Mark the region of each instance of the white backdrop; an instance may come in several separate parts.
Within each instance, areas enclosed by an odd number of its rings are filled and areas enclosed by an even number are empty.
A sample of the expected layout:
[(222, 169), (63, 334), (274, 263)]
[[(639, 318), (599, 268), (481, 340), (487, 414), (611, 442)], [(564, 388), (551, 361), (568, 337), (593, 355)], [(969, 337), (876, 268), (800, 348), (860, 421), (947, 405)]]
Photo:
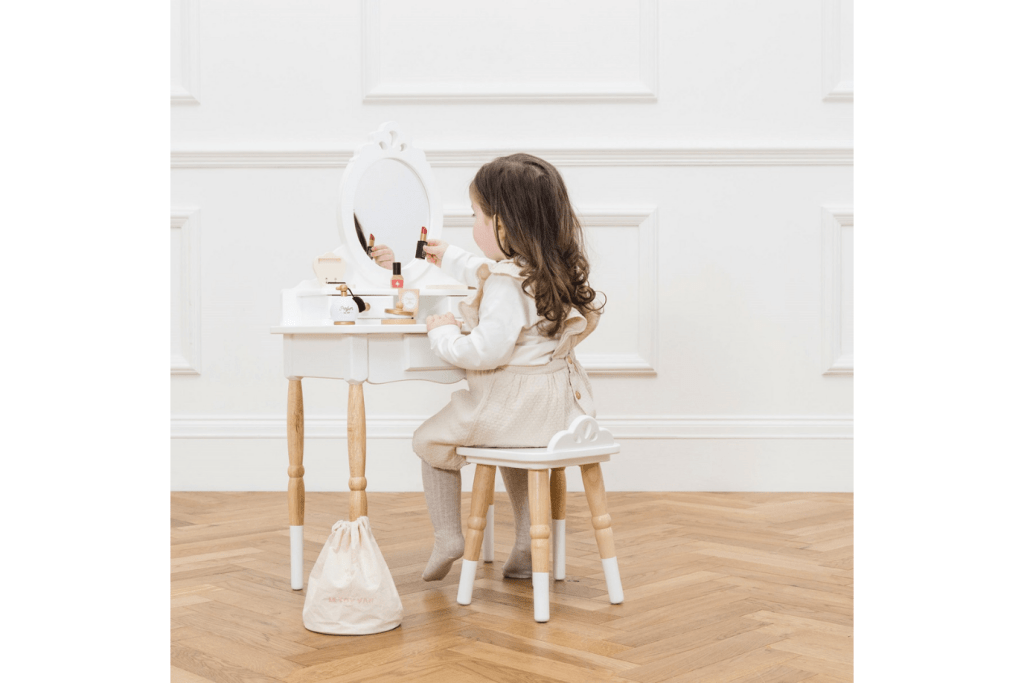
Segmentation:
[[(339, 244), (334, 205), (343, 168), (354, 147), (383, 121), (397, 121), (434, 167), (445, 205), (445, 238), (472, 248), (467, 186), (478, 166), (501, 153), (527, 150), (559, 166), (586, 227), (593, 267), (592, 284), (610, 297), (600, 329), (578, 350), (591, 371), (600, 419), (624, 446), (605, 470), (608, 490), (853, 490), (853, 418), (852, 8), (846, 0), (739, 0), (704, 3), (645, 0), (521, 0), (504, 2), (384, 0), (175, 0), (172, 4), (171, 258), (172, 486), (173, 490), (286, 490), (287, 474), (281, 337), (268, 332), (279, 316), (279, 291), (311, 276), (311, 259)], [(366, 388), (369, 491), (420, 491), (419, 462), (410, 450), (411, 431), (462, 386), (406, 382)], [(347, 384), (316, 379), (303, 381), (306, 415), (306, 490), (346, 490), (345, 413)], [(578, 472), (570, 473), (569, 488), (581, 490)]]

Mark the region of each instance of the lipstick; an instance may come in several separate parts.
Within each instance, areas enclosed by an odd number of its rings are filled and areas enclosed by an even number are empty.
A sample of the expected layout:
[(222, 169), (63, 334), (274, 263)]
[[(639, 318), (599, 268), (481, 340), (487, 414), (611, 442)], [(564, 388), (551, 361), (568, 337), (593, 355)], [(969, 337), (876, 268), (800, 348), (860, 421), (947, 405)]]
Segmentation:
[(372, 257), (371, 251), (375, 243), (375, 236), (371, 233), (369, 237), (369, 240), (366, 248), (366, 252), (368, 256)]
[(415, 258), (421, 259), (425, 259), (425, 255), (424, 248), (427, 244), (427, 231), (426, 227), (421, 227), (420, 239), (417, 243)]

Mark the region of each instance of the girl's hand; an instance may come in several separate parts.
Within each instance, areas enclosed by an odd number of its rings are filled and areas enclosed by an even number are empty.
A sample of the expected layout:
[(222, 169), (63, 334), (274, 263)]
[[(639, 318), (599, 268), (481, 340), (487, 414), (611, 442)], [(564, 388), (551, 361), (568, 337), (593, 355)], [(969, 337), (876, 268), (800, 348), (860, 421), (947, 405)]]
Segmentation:
[(437, 239), (429, 239), (423, 249), (425, 253), (425, 260), (434, 265), (440, 267), (445, 252), (449, 245), (448, 243)]
[(390, 247), (383, 245), (376, 245), (371, 248), (371, 257), (375, 263), (389, 271), (391, 271), (394, 260), (394, 254)]
[(453, 313), (449, 312), (442, 315), (431, 315), (426, 318), (426, 324), (428, 332), (444, 325), (454, 325), (458, 326), (458, 324)]

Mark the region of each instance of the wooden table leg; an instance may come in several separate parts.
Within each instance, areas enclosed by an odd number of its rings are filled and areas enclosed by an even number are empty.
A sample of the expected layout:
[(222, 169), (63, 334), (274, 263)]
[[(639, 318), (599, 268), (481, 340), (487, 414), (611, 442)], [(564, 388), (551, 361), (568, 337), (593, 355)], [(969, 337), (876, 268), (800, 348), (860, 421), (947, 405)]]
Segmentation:
[(304, 419), (301, 379), (290, 379), (288, 388), (287, 437), (289, 460), (288, 474), (289, 478), (288, 497), (290, 532), (291, 585), (294, 590), (301, 590), (303, 586), (303, 534), (305, 494), (303, 477)]
[(366, 443), (366, 433), (365, 410), (362, 383), (350, 383), (349, 388), (347, 423), (348, 449), (350, 475), (349, 482), (350, 494), (349, 498), (350, 516), (350, 522), (368, 514), (366, 491), (365, 465)]
[(599, 462), (581, 466), (583, 482), (591, 514), (600, 556), (604, 570), (611, 604), (620, 604), (623, 600), (623, 596), (611, 526), (611, 518), (607, 511), (606, 494)]
[(566, 490), (565, 467), (551, 469), (550, 489), (552, 528), (553, 572), (555, 580), (565, 580), (565, 532)]
[(550, 521), (551, 509), (548, 470), (528, 470), (528, 485), (531, 525), (530, 529), (533, 578), (534, 604), (535, 622), (546, 622), (549, 618), (549, 605), (548, 582), (550, 567)]

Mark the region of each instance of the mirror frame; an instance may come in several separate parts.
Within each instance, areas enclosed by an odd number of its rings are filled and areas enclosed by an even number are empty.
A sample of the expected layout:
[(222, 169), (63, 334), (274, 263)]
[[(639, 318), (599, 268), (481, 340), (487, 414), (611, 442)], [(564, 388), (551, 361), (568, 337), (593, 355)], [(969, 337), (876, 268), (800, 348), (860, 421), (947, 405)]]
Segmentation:
[[(361, 250), (355, 229), (354, 216), (355, 197), (361, 178), (373, 163), (385, 159), (393, 159), (403, 164), (413, 172), (424, 188), (428, 204), (427, 239), (440, 239), (443, 225), (443, 210), (437, 185), (431, 168), (427, 162), (424, 151), (410, 144), (395, 122), (385, 122), (369, 135), (367, 141), (356, 150), (346, 167), (341, 182), (337, 207), (340, 238), (347, 253), (347, 261), (364, 282), (354, 284), (389, 288), (391, 273), (378, 265)], [(414, 283), (427, 272), (428, 263), (421, 259), (413, 259), (413, 263), (402, 265), (404, 279)]]

